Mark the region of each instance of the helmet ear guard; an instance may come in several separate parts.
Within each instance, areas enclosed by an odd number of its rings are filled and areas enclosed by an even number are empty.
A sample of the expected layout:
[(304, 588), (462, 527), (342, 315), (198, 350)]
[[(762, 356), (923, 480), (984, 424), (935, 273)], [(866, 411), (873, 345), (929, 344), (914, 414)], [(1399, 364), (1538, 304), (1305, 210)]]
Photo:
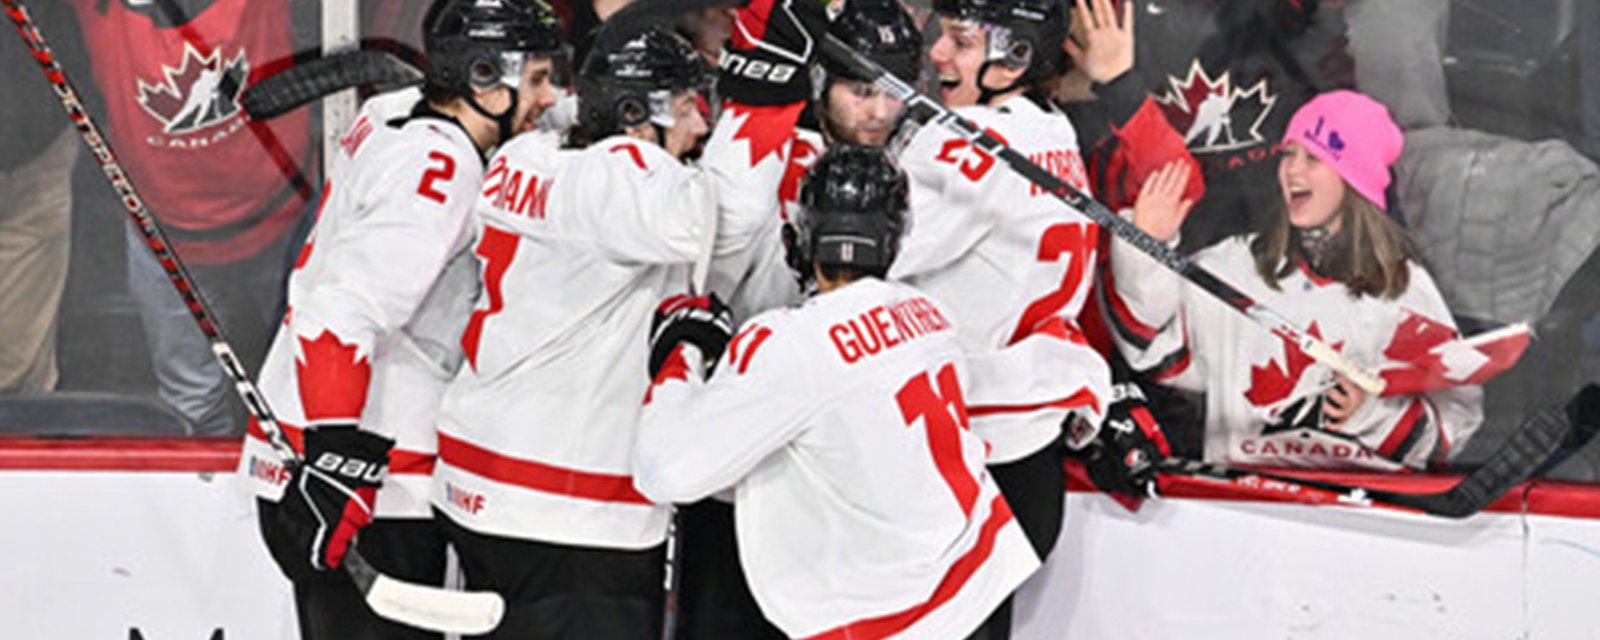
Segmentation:
[(617, 100), (614, 108), (616, 121), (622, 128), (631, 127), (643, 124), (650, 120), (650, 108), (636, 96), (625, 96)]

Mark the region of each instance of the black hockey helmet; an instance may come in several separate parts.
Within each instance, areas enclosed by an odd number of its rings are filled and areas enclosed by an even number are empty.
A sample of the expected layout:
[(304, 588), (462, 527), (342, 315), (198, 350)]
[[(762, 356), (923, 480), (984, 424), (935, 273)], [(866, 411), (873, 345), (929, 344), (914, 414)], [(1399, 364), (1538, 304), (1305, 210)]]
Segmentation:
[[(600, 36), (582, 65), (576, 80), (580, 125), (596, 136), (616, 133), (627, 127), (649, 122), (662, 127), (670, 127), (673, 123), (670, 108), (672, 95), (680, 92), (705, 88), (711, 77), (711, 69), (689, 43), (680, 36), (664, 28), (652, 26), (625, 40), (609, 40)], [(609, 42), (616, 42), (615, 46), (605, 46)]]
[(1025, 69), (1024, 73), (1012, 87), (992, 91), (985, 89), (984, 102), (994, 94), (1003, 93), (1019, 86), (1027, 86), (1067, 70), (1067, 57), (1061, 46), (1069, 34), (1070, 20), (1067, 0), (932, 0), (935, 14), (981, 23), (988, 34), (987, 61), (980, 73), (980, 78), (989, 63), (1001, 62), (1013, 68)]
[(880, 147), (842, 145), (831, 148), (810, 167), (803, 179), (799, 195), (799, 208), (782, 230), (787, 262), (804, 283), (811, 278), (813, 265), (847, 267), (869, 275), (883, 277), (896, 257), (901, 237), (908, 227), (906, 213), (909, 207), (909, 183), (906, 175)]
[(515, 89), (520, 83), (522, 64), (526, 57), (557, 57), (563, 49), (558, 22), (549, 6), (542, 0), (434, 0), (423, 19), (424, 44), (427, 56), (426, 83), (457, 95), (472, 96), (472, 90), (491, 87), (498, 83)]
[[(911, 16), (897, 0), (846, 0), (838, 5), (830, 5), (829, 33), (883, 67), (908, 84), (916, 84), (922, 67), (922, 35)], [(827, 74), (813, 83), (817, 91), (824, 91), (831, 76), (863, 81), (873, 80), (862, 76), (824, 56), (818, 66)]]

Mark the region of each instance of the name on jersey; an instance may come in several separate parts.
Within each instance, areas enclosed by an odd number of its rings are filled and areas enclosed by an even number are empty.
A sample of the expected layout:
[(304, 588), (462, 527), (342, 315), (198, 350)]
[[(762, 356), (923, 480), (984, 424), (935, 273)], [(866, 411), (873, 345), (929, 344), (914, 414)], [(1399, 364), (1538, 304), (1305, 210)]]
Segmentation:
[(846, 364), (853, 364), (863, 359), (932, 333), (949, 329), (950, 323), (931, 302), (920, 296), (888, 305), (880, 305), (856, 317), (829, 327), (828, 335)]
[(345, 135), (340, 138), (339, 145), (347, 157), (353, 157), (362, 145), (375, 130), (368, 116), (363, 115), (352, 125)]
[(540, 220), (546, 218), (546, 205), (553, 180), (548, 178), (541, 180), (539, 176), (530, 172), (525, 174), (522, 170), (510, 168), (504, 156), (495, 159), (485, 177), (482, 195), (493, 207), (511, 215)]
[[(1081, 156), (1076, 149), (1053, 149), (1029, 154), (1028, 159), (1054, 176), (1081, 191), (1088, 191), (1088, 180), (1085, 166)], [(1030, 183), (1030, 197), (1037, 197), (1048, 193), (1036, 183)]]

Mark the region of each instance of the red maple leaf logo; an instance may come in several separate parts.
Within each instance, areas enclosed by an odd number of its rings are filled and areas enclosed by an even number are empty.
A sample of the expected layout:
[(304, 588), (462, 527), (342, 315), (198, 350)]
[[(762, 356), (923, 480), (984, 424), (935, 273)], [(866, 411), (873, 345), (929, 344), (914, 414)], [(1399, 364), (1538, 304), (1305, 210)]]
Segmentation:
[(1439, 356), (1428, 353), (1439, 345), (1456, 338), (1456, 331), (1447, 325), (1436, 322), (1424, 316), (1408, 311), (1405, 317), (1395, 330), (1388, 345), (1384, 351), (1385, 357), (1391, 360), (1405, 362), (1422, 363), (1424, 359), (1437, 360)]
[[(1289, 397), (1304, 373), (1314, 360), (1289, 339), (1279, 336), (1283, 343), (1284, 361), (1280, 364), (1276, 358), (1270, 358), (1264, 366), (1250, 366), (1251, 386), (1245, 393), (1245, 397), (1253, 405), (1259, 407), (1269, 406)], [(1321, 339), (1320, 329), (1314, 321), (1307, 330), (1307, 334)], [(1338, 351), (1342, 346), (1343, 342), (1332, 345)]]
[(729, 106), (735, 117), (745, 117), (733, 135), (733, 140), (747, 140), (750, 146), (750, 159), (751, 167), (757, 165), (766, 157), (779, 151), (785, 141), (792, 137), (795, 124), (805, 103), (773, 106), (752, 106), (729, 102)]
[(298, 387), (304, 413), (308, 422), (335, 421), (354, 422), (358, 420), (364, 407), (371, 376), (371, 366), (367, 357), (359, 354), (357, 345), (344, 343), (330, 331), (324, 330), (314, 341), (299, 337), (300, 353), (295, 362)]
[(239, 113), (241, 109), (239, 102), (249, 71), (249, 64), (243, 49), (224, 64), (220, 48), (203, 55), (189, 43), (185, 43), (184, 56), (176, 68), (161, 66), (161, 79), (150, 84), (141, 79), (136, 80), (140, 105), (163, 125), (163, 132), (169, 134), (187, 133), (217, 124)]
[(1269, 90), (1265, 77), (1243, 90), (1233, 84), (1231, 72), (1224, 70), (1215, 79), (1209, 76), (1197, 58), (1184, 79), (1168, 76), (1169, 86), (1165, 94), (1156, 97), (1156, 101), (1173, 126), (1184, 138), (1187, 145), (1196, 152), (1220, 152), (1248, 147), (1267, 141), (1259, 129), (1271, 113), (1277, 99)]

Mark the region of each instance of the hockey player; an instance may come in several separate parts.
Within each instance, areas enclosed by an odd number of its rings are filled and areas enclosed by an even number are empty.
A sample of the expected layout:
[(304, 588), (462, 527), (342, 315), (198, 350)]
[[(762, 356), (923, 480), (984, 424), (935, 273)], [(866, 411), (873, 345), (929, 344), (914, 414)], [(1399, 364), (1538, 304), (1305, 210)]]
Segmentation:
[[(939, 128), (926, 126), (907, 146), (900, 158), (912, 180), (912, 228), (890, 276), (951, 301), (962, 345), (972, 363), (971, 399), (974, 429), (991, 445), (990, 466), (1041, 558), (1053, 547), (1061, 523), (1063, 482), (1059, 449), (1063, 425), (1072, 417), (1068, 442), (1077, 447), (1091, 439), (1106, 407), (1109, 376), (1104, 360), (1085, 343), (1075, 323), (1091, 283), (1098, 226), (988, 156)], [(1068, 32), (1065, 4), (1049, 0), (939, 0), (934, 6), (941, 33), (929, 53), (944, 102), (1074, 186), (1088, 189), (1072, 124), (1043, 97), (1065, 66), (1060, 44)]]
[[(1481, 388), (1458, 385), (1424, 393), (1369, 394), (1213, 298), (1198, 292), (1139, 252), (1116, 245), (1110, 254), (1114, 281), (1112, 322), (1120, 349), (1133, 365), (1166, 384), (1206, 393), (1206, 459), (1236, 463), (1319, 468), (1420, 469), (1441, 462), (1476, 430), (1481, 420)], [(1452, 317), (1404, 231), (1385, 213), (1389, 170), (1404, 145), (1401, 133), (1381, 104), (1355, 92), (1337, 91), (1313, 98), (1291, 118), (1278, 175), (1280, 190), (1276, 216), (1260, 230), (1226, 240), (1195, 255), (1197, 263), (1362, 364), (1414, 358), (1457, 336)], [(1163, 170), (1146, 185), (1134, 210), (1134, 223), (1157, 239), (1173, 243), (1192, 203), (1180, 196), (1183, 169)], [(1485, 358), (1473, 351), (1467, 358), (1447, 358), (1439, 365), (1470, 370)]]
[[(829, 142), (862, 145), (885, 146), (898, 129), (905, 106), (900, 100), (877, 87), (871, 78), (862, 77), (849, 68), (824, 57), (812, 66), (813, 106), (819, 126)], [(907, 83), (916, 83), (922, 73), (923, 39), (910, 14), (897, 0), (845, 0), (828, 26), (828, 32)]]
[(550, 81), (553, 57), (560, 48), (556, 21), (546, 6), (527, 0), (437, 0), (423, 21), (428, 60), (423, 97), (404, 119), (390, 120), (371, 108), (351, 126), (334, 161), (317, 223), (290, 276), (288, 314), (269, 352), (260, 377), (262, 390), (294, 446), (302, 447), (308, 464), (286, 471), (254, 424), (240, 466), (256, 486), (263, 535), (280, 567), (293, 579), (303, 639), (439, 637), (374, 617), (339, 565), (358, 536), (363, 555), (388, 574), (423, 583), (444, 584), (444, 537), (429, 517), (429, 475), (433, 466), (438, 402), (462, 359), (458, 339), (477, 291), (471, 243), (476, 227), (471, 209), (483, 175), (483, 153), (526, 126), (555, 100)]
[[(635, 487), (659, 502), (691, 502), (730, 487), (734, 489), (740, 557), (761, 610), (790, 638), (972, 638), (1002, 601), (1039, 563), (984, 464), (984, 443), (968, 431), (963, 391), (967, 373), (950, 310), (909, 286), (883, 281), (905, 227), (907, 178), (877, 149), (845, 146), (829, 152), (811, 170), (804, 184), (787, 257), (798, 272), (816, 280), (816, 294), (799, 307), (772, 311), (748, 321), (731, 341), (716, 300), (675, 298), (662, 306), (651, 350), (654, 381), (638, 428)], [(703, 381), (702, 363), (716, 363), (716, 375)]]
[[(1076, 321), (1091, 288), (1099, 229), (1091, 221), (941, 127), (922, 127), (899, 156), (911, 180), (912, 225), (890, 276), (948, 301), (971, 371), (969, 399), (974, 430), (990, 445), (989, 467), (1041, 559), (1053, 548), (1062, 523), (1065, 480), (1061, 465), (1063, 426), (1069, 447), (1082, 447), (1094, 438), (1109, 401), (1110, 376), (1105, 360), (1085, 341)], [(1087, 181), (1072, 124), (1045, 98), (1066, 65), (1061, 45), (1068, 31), (1066, 4), (1055, 0), (937, 0), (933, 5), (941, 33), (928, 52), (943, 102), (1070, 184), (1087, 191)], [(1000, 623), (1009, 625), (1009, 613), (1001, 612)]]
[[(799, 303), (804, 297), (794, 272), (785, 263), (780, 234), (788, 212), (794, 209), (800, 179), (830, 141), (883, 146), (899, 123), (902, 106), (898, 100), (829, 61), (806, 58), (811, 29), (831, 33), (908, 80), (916, 80), (922, 55), (920, 34), (906, 10), (895, 0), (849, 0), (831, 6), (829, 22), (820, 3), (753, 2), (735, 11), (735, 31), (724, 61), (719, 89), (727, 101), (702, 163), (722, 179), (717, 198), (725, 213), (718, 236), (728, 236), (713, 261), (707, 288), (727, 300), (736, 321), (768, 310)], [(681, 505), (678, 512), (679, 557), (678, 633), (686, 639), (783, 637), (763, 617), (750, 595), (736, 558), (732, 505), (715, 497), (693, 505)], [(808, 69), (811, 73), (769, 74), (753, 79), (740, 71), (761, 66)]]
[(576, 80), (580, 121), (570, 134), (579, 147), (560, 150), (553, 134), (520, 135), (493, 156), (477, 208), (485, 224), (477, 247), (484, 293), (461, 338), (468, 363), (447, 392), (441, 412), (433, 502), (460, 557), (468, 588), (495, 590), (507, 599), (506, 618), (489, 637), (655, 639), (661, 628), (663, 548), (671, 507), (654, 504), (633, 488), (631, 454), (639, 408), (650, 381), (641, 369), (652, 311), (659, 300), (686, 287), (693, 263), (707, 250), (709, 213), (715, 213), (705, 174), (681, 162), (707, 128), (696, 105), (707, 68), (686, 41), (670, 32), (652, 28), (636, 33), (601, 31)]

